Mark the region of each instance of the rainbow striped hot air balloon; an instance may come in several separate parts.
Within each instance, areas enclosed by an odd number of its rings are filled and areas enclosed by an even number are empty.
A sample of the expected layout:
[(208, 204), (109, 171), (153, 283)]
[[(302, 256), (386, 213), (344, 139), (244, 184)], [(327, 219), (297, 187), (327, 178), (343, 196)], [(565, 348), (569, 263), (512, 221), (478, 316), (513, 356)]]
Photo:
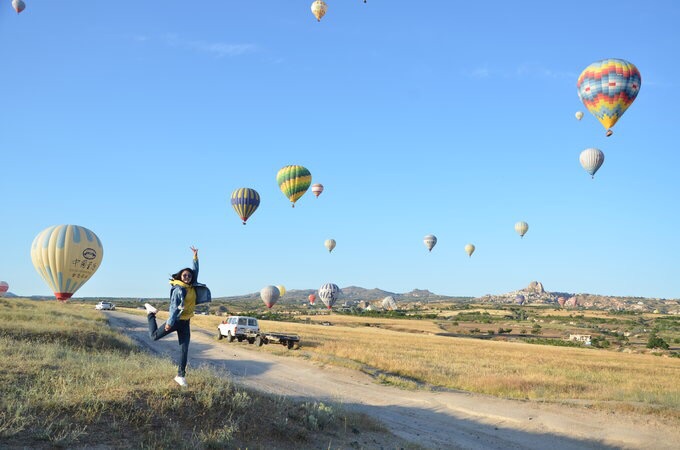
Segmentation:
[(607, 137), (612, 134), (611, 129), (636, 98), (641, 86), (641, 75), (636, 66), (629, 62), (621, 59), (605, 59), (591, 64), (580, 75), (577, 82), (577, 90), (579, 97), (589, 111), (600, 121), (607, 131)]
[(311, 183), (312, 179), (311, 173), (305, 167), (298, 165), (288, 165), (279, 170), (276, 177), (277, 183), (285, 196), (291, 201), (292, 207), (294, 207), (296, 202), (308, 189)]
[(245, 225), (249, 217), (253, 214), (260, 204), (260, 196), (256, 190), (249, 188), (240, 188), (233, 191), (231, 198), (231, 204), (234, 209)]
[(99, 267), (103, 257), (103, 247), (98, 237), (91, 231), (85, 227), (74, 225), (57, 225), (48, 228), (39, 233), (34, 240), (31, 247), (31, 257), (33, 264), (37, 271), (52, 290), (59, 301), (66, 301), (81, 287), (86, 283)]

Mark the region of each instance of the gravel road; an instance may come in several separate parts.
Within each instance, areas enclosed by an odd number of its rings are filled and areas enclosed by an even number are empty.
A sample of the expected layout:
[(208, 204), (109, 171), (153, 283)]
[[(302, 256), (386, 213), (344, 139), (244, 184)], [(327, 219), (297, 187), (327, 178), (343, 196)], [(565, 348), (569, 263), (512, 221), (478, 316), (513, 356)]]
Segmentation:
[[(210, 365), (230, 375), (237, 384), (261, 391), (305, 401), (329, 401), (342, 403), (345, 408), (363, 412), (379, 420), (395, 435), (430, 449), (593, 449), (680, 449), (680, 426), (675, 427), (650, 419), (643, 421), (630, 416), (600, 412), (577, 407), (502, 399), (447, 390), (437, 391), (409, 391), (378, 384), (367, 374), (342, 368), (317, 365), (299, 358), (288, 358), (270, 354), (251, 344), (214, 340), (215, 333), (193, 327), (189, 366)], [(177, 353), (177, 340), (174, 334), (154, 343), (148, 338), (145, 317), (117, 311), (106, 312), (113, 328), (120, 330), (154, 353), (174, 358)]]

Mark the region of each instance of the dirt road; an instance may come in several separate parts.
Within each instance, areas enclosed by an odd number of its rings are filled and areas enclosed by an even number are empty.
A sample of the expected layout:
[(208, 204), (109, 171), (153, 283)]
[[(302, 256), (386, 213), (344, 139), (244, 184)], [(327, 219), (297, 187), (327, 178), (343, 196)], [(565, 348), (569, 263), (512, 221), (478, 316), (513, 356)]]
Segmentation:
[[(379, 420), (397, 436), (431, 449), (607, 449), (680, 449), (680, 428), (650, 420), (642, 421), (627, 416), (610, 414), (581, 408), (499, 399), (480, 395), (448, 391), (407, 391), (377, 384), (367, 374), (336, 367), (321, 367), (298, 358), (289, 358), (272, 355), (246, 343), (228, 343), (214, 340), (215, 333), (192, 328), (190, 366), (210, 365), (229, 373), (236, 383), (249, 388), (306, 401), (330, 401), (342, 403), (346, 408), (363, 412)], [(107, 312), (112, 327), (119, 329), (152, 352), (173, 357), (177, 354), (177, 341), (174, 335), (153, 343), (147, 336), (145, 317), (116, 311)]]

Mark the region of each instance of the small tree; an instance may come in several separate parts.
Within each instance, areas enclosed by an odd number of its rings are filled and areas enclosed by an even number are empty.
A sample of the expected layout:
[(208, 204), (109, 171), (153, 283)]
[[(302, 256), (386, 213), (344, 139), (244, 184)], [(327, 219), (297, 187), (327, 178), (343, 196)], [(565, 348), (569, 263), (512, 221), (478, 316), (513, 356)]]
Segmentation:
[(531, 331), (531, 334), (541, 334), (541, 329), (542, 327), (538, 324), (534, 324)]
[(663, 338), (659, 337), (656, 333), (652, 333), (649, 338), (648, 342), (646, 346), (647, 348), (652, 349), (657, 348), (667, 350), (669, 349), (669, 345)]

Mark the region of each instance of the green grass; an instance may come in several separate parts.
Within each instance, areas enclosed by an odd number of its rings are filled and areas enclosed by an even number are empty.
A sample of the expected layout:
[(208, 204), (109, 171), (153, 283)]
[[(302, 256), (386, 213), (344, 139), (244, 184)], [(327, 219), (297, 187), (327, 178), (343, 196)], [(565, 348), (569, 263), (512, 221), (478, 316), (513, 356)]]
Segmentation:
[(177, 368), (171, 361), (155, 357), (139, 350), (133, 342), (107, 328), (104, 314), (75, 305), (8, 299), (0, 299), (0, 345), (3, 350), (3, 369), (0, 373), (0, 447), (19, 448), (122, 447), (153, 448), (344, 448), (342, 442), (355, 442), (361, 447), (360, 435), (380, 435), (385, 430), (363, 415), (346, 413), (340, 406), (315, 402), (299, 403), (238, 388), (229, 378), (206, 367), (190, 369), (190, 386), (186, 389), (179, 388), (173, 380)]

